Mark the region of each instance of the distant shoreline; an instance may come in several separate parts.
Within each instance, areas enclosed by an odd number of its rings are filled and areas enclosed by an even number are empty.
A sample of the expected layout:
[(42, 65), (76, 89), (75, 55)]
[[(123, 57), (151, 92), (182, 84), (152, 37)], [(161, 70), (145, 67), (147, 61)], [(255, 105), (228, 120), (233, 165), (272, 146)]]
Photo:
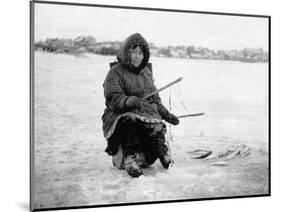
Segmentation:
[[(260, 63), (261, 64), (265, 64), (269, 62), (267, 61), (260, 61), (250, 62), (235, 60), (226, 60), (212, 59), (194, 58), (187, 58), (169, 57), (163, 57), (151, 55), (151, 57), (163, 59), (174, 59), (194, 61), (216, 61), (233, 62), (239, 62), (243, 63), (256, 64)], [(52, 54), (57, 55), (66, 55), (80, 57), (87, 57), (87, 55), (92, 55), (101, 56), (109, 56), (114, 57), (114, 59), (112, 59), (117, 61), (116, 56), (117, 55), (105, 55), (93, 53), (83, 52), (85, 53), (69, 53), (55, 52), (51, 52), (39, 50), (38, 49), (34, 51), (36, 52), (40, 52)]]

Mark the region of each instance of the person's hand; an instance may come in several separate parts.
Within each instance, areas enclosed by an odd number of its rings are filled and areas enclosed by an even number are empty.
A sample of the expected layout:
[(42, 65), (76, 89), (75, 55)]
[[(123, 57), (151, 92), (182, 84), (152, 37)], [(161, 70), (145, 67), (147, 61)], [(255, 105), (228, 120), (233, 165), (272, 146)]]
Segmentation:
[(178, 125), (179, 124), (179, 120), (175, 115), (171, 113), (161, 104), (158, 105), (158, 110), (163, 119), (167, 122), (174, 125)]
[(130, 109), (138, 109), (142, 108), (142, 105), (143, 103), (141, 99), (135, 96), (131, 96), (126, 100), (126, 104), (125, 102), (127, 108)]
[(179, 120), (174, 114), (170, 113), (166, 116), (168, 117), (165, 117), (165, 121), (166, 121), (171, 124), (176, 125), (178, 125), (180, 121)]

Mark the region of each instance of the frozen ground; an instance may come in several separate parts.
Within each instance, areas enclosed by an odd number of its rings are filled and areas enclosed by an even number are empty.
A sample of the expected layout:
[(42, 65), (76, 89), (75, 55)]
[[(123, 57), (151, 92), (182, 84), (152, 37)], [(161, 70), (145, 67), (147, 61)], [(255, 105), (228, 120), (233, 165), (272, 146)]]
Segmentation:
[[(155, 83), (159, 87), (181, 76), (185, 78), (183, 82), (171, 89), (172, 99), (172, 111), (178, 115), (195, 112), (204, 112), (206, 116), (182, 119), (180, 125), (172, 128), (173, 142), (170, 143), (175, 164), (168, 170), (164, 170), (158, 161), (152, 166), (144, 171), (145, 175), (136, 179), (129, 177), (125, 171), (121, 171), (112, 167), (111, 159), (104, 151), (106, 144), (101, 128), (101, 117), (104, 107), (102, 84), (108, 70), (108, 64), (115, 58), (108, 56), (89, 55), (85, 57), (35, 52), (35, 170), (34, 174), (35, 208), (58, 207), (137, 202), (233, 196), (268, 194), (268, 116), (267, 89), (268, 85), (267, 64), (254, 64), (235, 62), (152, 58)], [(191, 159), (189, 151), (197, 149), (206, 149), (218, 152), (226, 150), (231, 146), (243, 143), (250, 148), (250, 155), (246, 157), (237, 157), (229, 161), (228, 166), (211, 166), (209, 161)], [(165, 105), (168, 106), (169, 89), (160, 94)], [(184, 110), (179, 100), (184, 101), (188, 111)]]

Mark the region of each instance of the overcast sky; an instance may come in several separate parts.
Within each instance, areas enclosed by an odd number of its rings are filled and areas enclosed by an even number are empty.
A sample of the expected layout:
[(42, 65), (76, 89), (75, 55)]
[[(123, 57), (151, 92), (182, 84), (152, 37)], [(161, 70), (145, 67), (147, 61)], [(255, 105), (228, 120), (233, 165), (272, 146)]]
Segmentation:
[(220, 49), (224, 50), (262, 47), (263, 49), (268, 50), (268, 19), (264, 18), (233, 16), (212, 15), (200, 14), (156, 11), (138, 10), (77, 6), (63, 5), (41, 4), (35, 3), (35, 41), (44, 40), (48, 37), (51, 38), (74, 38), (80, 35), (90, 35), (95, 37), (97, 41), (121, 41), (131, 34), (137, 32), (141, 33), (148, 41), (153, 43), (158, 46), (177, 45), (190, 45), (206, 47), (216, 50)]

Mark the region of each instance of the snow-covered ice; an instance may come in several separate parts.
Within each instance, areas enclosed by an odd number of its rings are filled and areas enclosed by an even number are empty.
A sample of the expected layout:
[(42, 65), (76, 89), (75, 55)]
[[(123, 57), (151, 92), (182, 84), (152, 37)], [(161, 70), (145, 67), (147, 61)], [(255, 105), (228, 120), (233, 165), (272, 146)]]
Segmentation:
[[(131, 178), (125, 171), (116, 169), (112, 165), (111, 159), (104, 151), (106, 144), (101, 128), (101, 118), (104, 108), (104, 101), (102, 84), (109, 68), (108, 64), (115, 59), (111, 56), (87, 55), (83, 57), (76, 57), (69, 55), (35, 52), (35, 132), (34, 147), (35, 163), (34, 176), (35, 208), (42, 208), (140, 202), (234, 196), (268, 194), (268, 63), (246, 63), (227, 61), (190, 60), (167, 58), (151, 58), (155, 82), (158, 88), (179, 77), (185, 78), (182, 82), (171, 88), (172, 104), (172, 112), (179, 115), (196, 112), (205, 112), (204, 116), (181, 119), (180, 125), (171, 129), (173, 139), (170, 143), (172, 154), (175, 164), (168, 170), (163, 169), (159, 161), (150, 167), (144, 170), (144, 176), (137, 178)], [(208, 161), (192, 159), (188, 152), (197, 149), (205, 149), (217, 152), (226, 150), (230, 145), (245, 144), (250, 148), (250, 154), (246, 157), (237, 157), (229, 161), (226, 166), (212, 166)], [(170, 90), (168, 89), (160, 93), (164, 104), (168, 106)], [(187, 110), (183, 108), (181, 100), (186, 105)]]

